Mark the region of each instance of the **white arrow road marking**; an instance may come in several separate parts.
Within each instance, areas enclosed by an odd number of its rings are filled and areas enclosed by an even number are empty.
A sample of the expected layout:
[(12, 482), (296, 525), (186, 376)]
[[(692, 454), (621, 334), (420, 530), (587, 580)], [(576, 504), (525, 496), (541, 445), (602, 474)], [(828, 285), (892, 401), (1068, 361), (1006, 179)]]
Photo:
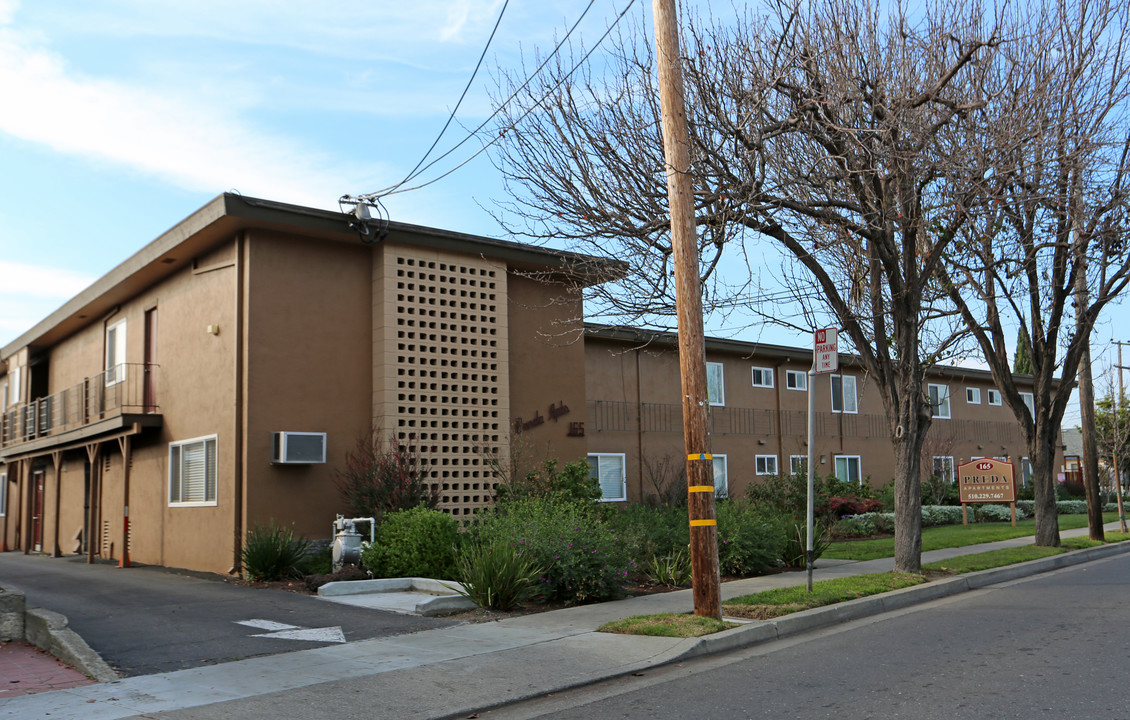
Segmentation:
[(263, 619), (252, 619), (244, 621), (235, 621), (239, 624), (260, 629), (274, 631), (297, 629), (300, 626), (296, 626)]
[(261, 619), (254, 619), (245, 621), (235, 621), (239, 624), (260, 629), (273, 631), (268, 633), (254, 635), (250, 637), (259, 637), (335, 643), (345, 643), (346, 639), (340, 626), (320, 628), (307, 628)]

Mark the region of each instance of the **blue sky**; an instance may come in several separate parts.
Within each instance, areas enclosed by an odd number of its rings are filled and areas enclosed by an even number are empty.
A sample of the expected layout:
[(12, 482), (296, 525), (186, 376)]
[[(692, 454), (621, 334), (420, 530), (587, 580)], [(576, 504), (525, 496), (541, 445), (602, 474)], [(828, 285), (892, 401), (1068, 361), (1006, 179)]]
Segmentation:
[[(407, 3), (342, 0), (331, 4), (278, 0), (155, 2), (151, 0), (100, 0), (96, 3), (0, 0), (0, 278), (0, 346), (15, 338), (84, 287), (222, 191), (334, 209), (339, 196), (373, 191), (397, 182), (416, 164), (443, 124), (468, 79), (501, 8), (501, 0), (417, 0)], [(446, 149), (489, 115), (488, 90), (495, 67), (514, 70), (537, 48), (549, 49), (581, 13), (585, 3), (571, 0), (512, 0), (481, 71), (440, 150)], [(385, 204), (396, 220), (491, 236), (502, 234), (487, 210), (502, 193), (496, 172), (484, 154), (436, 185), (390, 198)], [(1109, 339), (1130, 339), (1130, 314), (1120, 306), (1095, 333), (1096, 363), (1110, 365)], [(601, 34), (627, 0), (600, 0), (579, 27), (582, 39), (591, 43)], [(782, 331), (745, 328), (740, 337), (784, 344), (805, 344), (807, 339)], [(430, 178), (468, 157), (479, 146), (470, 142), (422, 179)], [(648, 15), (651, 2), (637, 2), (629, 14)], [(726, 336), (730, 330), (716, 322), (707, 331)]]

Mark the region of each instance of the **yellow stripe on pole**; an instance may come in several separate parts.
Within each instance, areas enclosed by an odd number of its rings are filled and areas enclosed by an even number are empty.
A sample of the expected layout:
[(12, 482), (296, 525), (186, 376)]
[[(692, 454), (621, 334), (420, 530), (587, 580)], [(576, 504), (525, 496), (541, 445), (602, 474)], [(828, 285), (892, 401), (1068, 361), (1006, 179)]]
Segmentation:
[(712, 454), (708, 453), (691, 453), (693, 454), (688, 454), (687, 459), (690, 460), (712, 460), (713, 458)]
[(712, 526), (716, 525), (716, 520), (712, 519), (707, 520), (690, 520), (690, 527)]
[(690, 486), (687, 491), (691, 493), (706, 492), (715, 492), (715, 486), (697, 485), (699, 486)]

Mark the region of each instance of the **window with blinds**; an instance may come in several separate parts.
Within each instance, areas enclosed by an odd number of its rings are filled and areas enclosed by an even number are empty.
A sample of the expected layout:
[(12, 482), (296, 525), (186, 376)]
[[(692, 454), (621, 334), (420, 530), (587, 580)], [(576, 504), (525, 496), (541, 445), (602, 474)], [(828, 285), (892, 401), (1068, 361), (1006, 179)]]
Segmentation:
[(217, 504), (217, 435), (172, 443), (170, 443), (169, 474), (169, 506), (204, 506)]

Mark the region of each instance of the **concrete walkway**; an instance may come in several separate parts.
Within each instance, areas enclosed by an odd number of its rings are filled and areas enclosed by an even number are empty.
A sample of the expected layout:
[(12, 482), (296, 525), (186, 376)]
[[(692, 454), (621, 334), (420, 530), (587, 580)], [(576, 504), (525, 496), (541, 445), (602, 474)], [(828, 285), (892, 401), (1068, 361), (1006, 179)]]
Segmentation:
[[(69, 718), (105, 720), (143, 716), (147, 718), (277, 718), (281, 712), (290, 718), (445, 718), (554, 692), (687, 658), (742, 647), (1070, 565), (1130, 552), (1130, 544), (1125, 542), (963, 576), (763, 622), (756, 622), (702, 638), (682, 639), (612, 635), (594, 632), (604, 622), (634, 615), (664, 612), (690, 612), (694, 606), (689, 589), (536, 614), (491, 623), (465, 624), (399, 636), (369, 640), (0, 700), (0, 717), (22, 720)], [(774, 587), (803, 584), (806, 575), (794, 572), (729, 582), (723, 586), (723, 599)], [(865, 562), (818, 561), (817, 579), (891, 570), (892, 558)], [(924, 553), (923, 563), (986, 550), (1030, 544), (1031, 537)], [(1087, 534), (1084, 530), (1062, 532), (1063, 537)]]

